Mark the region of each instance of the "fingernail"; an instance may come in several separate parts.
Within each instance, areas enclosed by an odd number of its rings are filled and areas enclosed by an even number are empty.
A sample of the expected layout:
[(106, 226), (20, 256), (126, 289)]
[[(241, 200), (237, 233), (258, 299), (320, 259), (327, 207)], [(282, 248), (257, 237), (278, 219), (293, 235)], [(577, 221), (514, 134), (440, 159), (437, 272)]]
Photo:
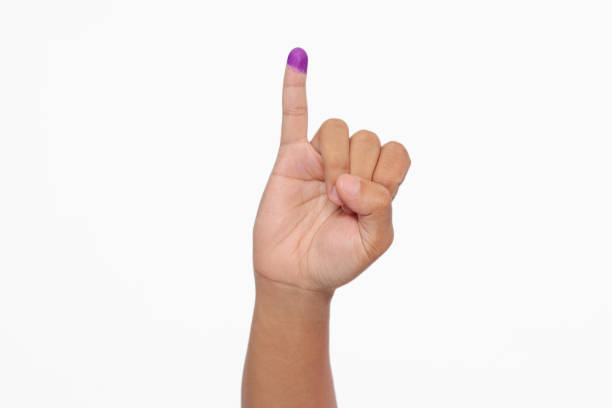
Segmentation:
[(343, 190), (350, 195), (354, 196), (358, 194), (360, 187), (360, 180), (358, 177), (351, 175), (347, 174), (347, 175), (343, 177), (341, 181)]
[(343, 204), (337, 192), (336, 186), (333, 186), (330, 191), (329, 196), (330, 201), (339, 206), (343, 205)]
[(307, 72), (308, 58), (307, 53), (301, 47), (297, 47), (292, 49), (288, 56), (287, 63), (290, 66), (300, 72), (305, 73)]

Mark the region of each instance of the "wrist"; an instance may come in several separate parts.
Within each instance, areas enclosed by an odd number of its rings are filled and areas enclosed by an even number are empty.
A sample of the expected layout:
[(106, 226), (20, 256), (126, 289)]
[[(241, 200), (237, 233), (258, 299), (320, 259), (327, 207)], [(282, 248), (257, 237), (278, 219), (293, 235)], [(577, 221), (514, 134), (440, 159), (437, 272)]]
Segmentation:
[(249, 342), (249, 350), (245, 364), (245, 380), (243, 388), (243, 401), (254, 401), (257, 397), (257, 406), (296, 406), (336, 407), (329, 357), (329, 310), (333, 292), (322, 292), (309, 290), (270, 280), (255, 273), (256, 291), (255, 308)]
[(294, 320), (305, 322), (326, 322), (329, 318), (329, 310), (334, 291), (319, 291), (302, 288), (288, 284), (271, 280), (255, 273), (256, 296), (255, 309), (256, 314), (264, 315), (271, 319), (287, 321)]

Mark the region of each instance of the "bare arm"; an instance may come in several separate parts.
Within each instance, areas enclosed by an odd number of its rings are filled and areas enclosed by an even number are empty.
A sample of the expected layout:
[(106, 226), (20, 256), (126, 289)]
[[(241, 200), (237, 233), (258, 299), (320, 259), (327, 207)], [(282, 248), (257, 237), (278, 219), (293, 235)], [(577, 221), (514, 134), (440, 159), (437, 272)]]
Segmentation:
[(328, 342), (329, 311), (331, 295), (302, 289), (280, 283), (269, 281), (264, 278), (256, 278), (256, 300), (248, 351), (244, 372), (242, 397), (243, 407), (305, 407), (309, 406), (324, 408), (336, 406), (329, 359)]

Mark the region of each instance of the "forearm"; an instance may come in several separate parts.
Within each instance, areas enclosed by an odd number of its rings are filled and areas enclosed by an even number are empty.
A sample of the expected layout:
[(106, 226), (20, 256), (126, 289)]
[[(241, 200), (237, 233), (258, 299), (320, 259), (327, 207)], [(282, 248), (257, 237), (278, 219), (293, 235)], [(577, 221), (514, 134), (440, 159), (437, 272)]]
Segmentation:
[(242, 404), (244, 408), (304, 407), (309, 406), (324, 408), (336, 406), (329, 357), (329, 313), (331, 294), (306, 290), (280, 283), (276, 283), (256, 275), (256, 300), (247, 355), (245, 364), (242, 389)]

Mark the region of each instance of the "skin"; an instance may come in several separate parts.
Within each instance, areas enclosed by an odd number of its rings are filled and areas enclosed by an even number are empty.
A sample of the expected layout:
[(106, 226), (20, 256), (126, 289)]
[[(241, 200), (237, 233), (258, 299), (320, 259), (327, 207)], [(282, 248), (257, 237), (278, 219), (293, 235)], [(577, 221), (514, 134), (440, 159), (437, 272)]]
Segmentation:
[(353, 280), (389, 248), (393, 239), (391, 203), (410, 166), (410, 159), (406, 150), (400, 143), (390, 142), (382, 146), (377, 135), (371, 131), (361, 130), (350, 136), (348, 126), (341, 119), (330, 119), (324, 122), (309, 142), (307, 135), (306, 70), (304, 50), (296, 49), (290, 54), (284, 76), (281, 142), (275, 164), (262, 198), (254, 226), (254, 262), (256, 297), (253, 319), (243, 378), (242, 403), (244, 408), (305, 407), (336, 407), (328, 350), (330, 303), (336, 288)]

